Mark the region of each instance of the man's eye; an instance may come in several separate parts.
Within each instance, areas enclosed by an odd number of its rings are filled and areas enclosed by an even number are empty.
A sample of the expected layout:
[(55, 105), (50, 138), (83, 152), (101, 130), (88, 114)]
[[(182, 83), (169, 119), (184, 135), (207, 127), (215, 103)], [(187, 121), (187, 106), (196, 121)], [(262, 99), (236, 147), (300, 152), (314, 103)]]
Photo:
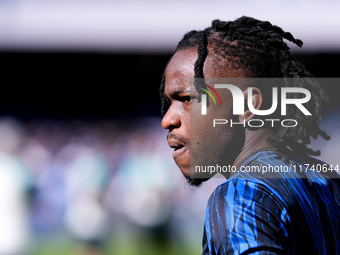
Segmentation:
[(189, 104), (189, 103), (193, 102), (194, 98), (195, 99), (197, 98), (193, 96), (188, 95), (190, 96), (181, 96), (177, 98), (178, 101)]
[(183, 98), (182, 96), (182, 101), (184, 102), (188, 102), (186, 103), (190, 102), (192, 98), (189, 96), (184, 96)]

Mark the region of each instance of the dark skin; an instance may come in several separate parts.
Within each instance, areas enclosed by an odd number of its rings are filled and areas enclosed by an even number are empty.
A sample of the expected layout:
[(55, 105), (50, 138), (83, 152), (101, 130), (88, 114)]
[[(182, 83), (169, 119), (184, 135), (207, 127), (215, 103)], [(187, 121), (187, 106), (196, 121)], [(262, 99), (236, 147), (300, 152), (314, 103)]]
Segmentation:
[[(211, 106), (207, 107), (207, 115), (203, 116), (200, 113), (200, 109), (199, 94), (190, 82), (190, 78), (194, 78), (194, 64), (198, 56), (196, 47), (176, 52), (169, 63), (166, 70), (165, 77), (165, 86), (164, 93), (171, 103), (170, 107), (163, 118), (162, 123), (162, 127), (169, 130), (168, 139), (169, 146), (174, 149), (173, 156), (174, 160), (189, 183), (197, 187), (212, 176), (206, 176), (202, 177), (194, 174), (189, 165), (216, 164), (217, 161), (219, 165), (231, 165), (236, 166), (255, 151), (270, 146), (266, 139), (268, 135), (272, 135), (271, 131), (263, 128), (255, 130), (250, 130), (240, 125), (235, 125), (231, 127), (228, 125), (221, 125), (212, 130), (212, 120), (216, 118), (233, 119), (240, 122), (246, 121), (247, 122), (256, 116), (246, 108), (244, 114), (236, 116), (232, 116), (232, 94), (227, 90), (219, 92), (223, 103), (223, 107), (219, 107)], [(238, 69), (232, 68), (230, 63), (225, 62), (222, 66), (219, 59), (218, 68), (214, 60), (214, 56), (210, 53), (205, 62), (203, 70), (205, 78), (232, 78), (249, 77), (249, 73), (240, 68)], [(253, 95), (252, 100), (255, 109), (260, 109), (263, 102), (262, 94), (260, 89), (253, 87)], [(247, 99), (247, 84), (237, 84), (243, 91), (245, 103)], [(228, 173), (224, 177), (229, 178)], [(210, 101), (210, 106), (214, 103)]]

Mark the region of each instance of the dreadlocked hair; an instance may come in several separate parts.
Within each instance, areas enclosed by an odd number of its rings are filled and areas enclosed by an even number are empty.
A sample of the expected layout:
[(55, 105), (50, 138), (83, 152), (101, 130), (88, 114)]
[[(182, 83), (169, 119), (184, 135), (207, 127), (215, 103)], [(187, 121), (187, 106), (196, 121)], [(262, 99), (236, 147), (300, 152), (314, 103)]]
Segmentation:
[[(311, 92), (311, 100), (305, 105), (312, 115), (305, 115), (296, 107), (287, 107), (286, 119), (295, 119), (299, 124), (293, 128), (288, 128), (280, 127), (276, 128), (276, 137), (268, 137), (267, 139), (272, 147), (284, 149), (288, 149), (297, 153), (301, 152), (316, 156), (321, 154), (319, 151), (314, 151), (306, 146), (311, 142), (311, 138), (315, 139), (320, 136), (327, 140), (331, 138), (320, 128), (318, 122), (321, 118), (323, 105), (328, 102), (327, 96), (322, 88), (307, 69), (291, 55), (288, 45), (284, 40), (285, 39), (302, 48), (303, 42), (281, 28), (272, 24), (267, 21), (262, 21), (249, 17), (244, 16), (233, 21), (226, 22), (218, 20), (214, 20), (211, 26), (201, 31), (194, 30), (187, 33), (178, 44), (172, 56), (178, 51), (193, 48), (197, 48), (198, 56), (194, 66), (195, 78), (204, 78), (203, 71), (204, 63), (208, 55), (225, 59), (236, 69), (242, 68), (248, 71), (252, 77), (261, 78), (284, 78), (281, 86), (292, 87), (292, 86), (305, 88)], [(162, 114), (165, 114), (171, 103), (164, 94), (165, 80), (165, 69), (164, 71), (160, 87), (160, 91), (162, 108)], [(262, 90), (264, 98), (271, 97), (271, 89), (270, 85), (263, 85)], [(194, 82), (195, 88), (204, 87), (204, 82)], [(292, 93), (291, 98), (297, 98), (300, 96)], [(295, 78), (293, 83), (289, 82), (289, 78)], [(198, 93), (204, 93), (204, 90), (198, 90)]]

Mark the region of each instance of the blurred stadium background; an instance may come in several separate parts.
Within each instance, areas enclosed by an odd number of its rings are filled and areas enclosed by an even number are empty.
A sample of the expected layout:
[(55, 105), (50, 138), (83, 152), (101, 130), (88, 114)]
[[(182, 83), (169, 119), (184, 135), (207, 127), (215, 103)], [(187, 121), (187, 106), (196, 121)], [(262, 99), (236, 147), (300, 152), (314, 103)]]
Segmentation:
[[(200, 254), (205, 206), (211, 192), (224, 179), (215, 178), (194, 191), (185, 182), (171, 157), (171, 152), (166, 143), (166, 131), (161, 128), (160, 104), (158, 89), (162, 73), (172, 51), (185, 32), (194, 29), (203, 29), (214, 19), (231, 20), (243, 15), (271, 21), (304, 41), (302, 50), (292, 45), (293, 54), (317, 77), (339, 77), (340, 47), (340, 4), (336, 1), (267, 1), (263, 0), (249, 1), (156, 1), (148, 0), (108, 1), (83, 1), (1, 0), (0, 5), (0, 57), (1, 61), (0, 128), (0, 255), (23, 254), (41, 255), (46, 254), (118, 254), (122, 255), (159, 254)], [(311, 144), (324, 152), (320, 158), (332, 164), (339, 164), (340, 118), (339, 88), (335, 86), (326, 88), (330, 98), (322, 126), (332, 137), (331, 142), (317, 141)]]

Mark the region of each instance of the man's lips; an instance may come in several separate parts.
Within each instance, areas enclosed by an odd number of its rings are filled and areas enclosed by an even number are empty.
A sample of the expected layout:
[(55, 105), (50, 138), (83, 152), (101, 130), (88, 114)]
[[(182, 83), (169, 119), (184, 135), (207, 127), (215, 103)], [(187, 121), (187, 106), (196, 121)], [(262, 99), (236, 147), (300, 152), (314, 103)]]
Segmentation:
[(174, 158), (178, 157), (182, 154), (187, 150), (188, 140), (188, 139), (180, 137), (174, 134), (170, 133), (168, 136), (168, 143), (169, 147), (173, 148), (174, 150), (172, 154), (172, 155)]
[(175, 150), (172, 152), (172, 156), (175, 158), (178, 157), (186, 151), (187, 147), (186, 147), (181, 143), (175, 140), (171, 139), (169, 139), (168, 142), (169, 146)]

